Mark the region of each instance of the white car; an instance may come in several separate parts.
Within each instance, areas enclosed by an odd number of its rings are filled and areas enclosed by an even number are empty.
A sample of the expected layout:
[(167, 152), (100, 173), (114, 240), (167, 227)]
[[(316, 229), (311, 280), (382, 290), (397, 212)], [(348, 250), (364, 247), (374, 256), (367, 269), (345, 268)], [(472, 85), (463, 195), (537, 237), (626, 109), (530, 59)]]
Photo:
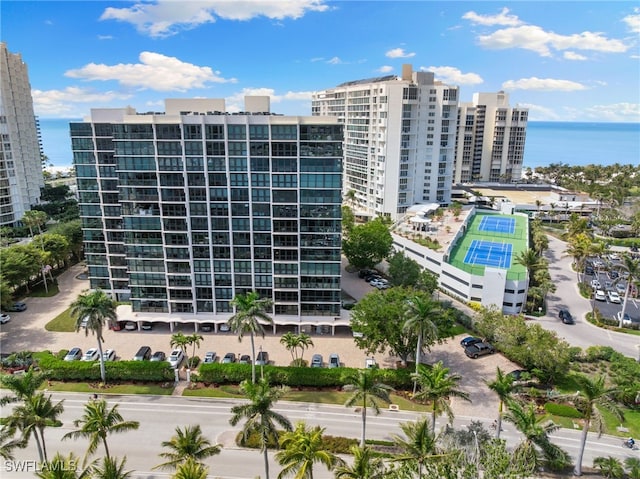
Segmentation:
[(610, 291), (607, 293), (609, 302), (619, 304), (621, 303), (621, 299), (618, 293), (613, 291)]
[(217, 357), (217, 356), (216, 352), (206, 352), (205, 357), (204, 355), (203, 363), (206, 364), (214, 363), (216, 361)]
[(115, 361), (116, 359), (116, 354), (115, 350), (111, 349), (107, 349), (107, 350), (103, 352), (103, 359), (105, 362), (108, 361)]
[(178, 368), (184, 359), (184, 354), (182, 350), (178, 349), (173, 349), (168, 359), (169, 362), (172, 368)]
[(221, 325), (220, 323), (219, 330), (221, 332), (226, 332), (230, 331), (230, 328), (228, 324), (226, 323), (222, 323)]
[(340, 367), (340, 359), (338, 355), (339, 354), (333, 353), (329, 355), (328, 367), (331, 368), (335, 368)]
[(94, 361), (99, 359), (99, 352), (97, 348), (91, 348), (87, 350), (82, 358), (82, 361)]
[(600, 301), (606, 301), (607, 297), (604, 291), (600, 289), (599, 289), (595, 291), (595, 295), (594, 296), (595, 300)]
[(622, 295), (626, 293), (627, 285), (628, 284), (620, 282), (616, 284), (616, 289), (619, 294)]
[[(631, 325), (633, 321), (632, 320), (628, 313), (625, 313), (623, 318), (622, 319), (622, 324), (625, 325)], [(622, 315), (622, 311), (619, 311), (616, 316), (617, 321), (620, 322)]]
[(0, 324), (4, 324), (8, 323), (11, 319), (10, 315), (6, 314), (0, 314)]
[(602, 286), (601, 285), (599, 281), (600, 280), (594, 279), (591, 282), (592, 289), (593, 288), (598, 289)]

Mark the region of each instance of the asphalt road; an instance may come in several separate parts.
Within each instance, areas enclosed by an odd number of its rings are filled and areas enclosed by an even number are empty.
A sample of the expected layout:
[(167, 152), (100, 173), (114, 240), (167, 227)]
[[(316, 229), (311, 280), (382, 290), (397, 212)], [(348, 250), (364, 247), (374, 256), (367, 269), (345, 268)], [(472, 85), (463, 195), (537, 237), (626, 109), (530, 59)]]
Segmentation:
[[(176, 426), (200, 424), (204, 435), (213, 442), (224, 444), (222, 453), (206, 461), (210, 467), (210, 476), (228, 479), (250, 478), (263, 474), (263, 460), (259, 451), (240, 449), (233, 444), (233, 439), (241, 426), (233, 429), (229, 424), (230, 406), (238, 402), (233, 400), (145, 396), (105, 396), (110, 401), (118, 401), (119, 410), (125, 419), (140, 421), (141, 427), (136, 431), (110, 436), (108, 440), (111, 454), (120, 458), (127, 455), (127, 469), (136, 471), (134, 477), (151, 479), (169, 477), (166, 471), (152, 471), (152, 467), (161, 462), (158, 454), (162, 449), (160, 444), (172, 436)], [(292, 423), (303, 421), (310, 425), (319, 425), (326, 428), (327, 434), (359, 438), (361, 423), (360, 413), (340, 406), (280, 402), (275, 410), (286, 415)], [(80, 416), (88, 397), (84, 394), (65, 394), (55, 393), (54, 400), (64, 399), (63, 427), (47, 429), (45, 435), (50, 457), (57, 451), (67, 454), (72, 451), (81, 458), (86, 450), (86, 442), (81, 440), (60, 441), (62, 436), (74, 428), (72, 421)], [(419, 419), (418, 413), (384, 411), (378, 416), (369, 413), (367, 424), (367, 438), (390, 440), (392, 434), (400, 434), (399, 423)], [(583, 464), (590, 467), (594, 457), (610, 455), (622, 459), (633, 456), (639, 457), (639, 453), (622, 447), (620, 438), (604, 436), (599, 439), (590, 433)], [(580, 431), (563, 429), (555, 434), (552, 439), (575, 458), (578, 451)], [(3, 479), (33, 478), (33, 472), (7, 472), (7, 463), (0, 461)], [(502, 436), (511, 446), (520, 440), (519, 433), (509, 424), (505, 422)], [(15, 459), (27, 461), (38, 457), (33, 443), (26, 449), (17, 451)], [(317, 465), (313, 476), (319, 479), (328, 479), (334, 477)], [(463, 427), (475, 418), (456, 417), (455, 427)], [(270, 454), (272, 477), (280, 470)], [(444, 426), (444, 420), (438, 420), (438, 427)], [(98, 455), (102, 455), (102, 448), (98, 448)]]

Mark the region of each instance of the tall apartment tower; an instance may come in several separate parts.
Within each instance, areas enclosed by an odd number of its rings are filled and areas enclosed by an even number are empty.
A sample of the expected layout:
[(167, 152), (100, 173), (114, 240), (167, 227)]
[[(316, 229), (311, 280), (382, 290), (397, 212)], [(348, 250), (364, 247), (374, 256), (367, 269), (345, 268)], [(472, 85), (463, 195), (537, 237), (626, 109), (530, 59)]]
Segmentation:
[(0, 43), (0, 225), (12, 225), (21, 219), (26, 211), (30, 210), (32, 206), (39, 203), (40, 191), (44, 184), (42, 169), (40, 144), (37, 121), (34, 112), (27, 67), (19, 54), (13, 54), (8, 51), (5, 43)]
[(340, 282), (342, 147), (342, 127), (336, 119), (276, 115), (269, 112), (270, 97), (245, 97), (245, 112), (226, 114), (224, 99), (167, 99), (164, 112), (137, 113), (132, 108), (91, 110), (91, 117), (82, 123), (71, 123), (70, 130), (91, 288), (107, 290), (120, 300), (131, 300), (133, 313), (156, 313), (170, 322), (175, 315), (202, 321), (230, 317), (233, 309), (229, 302), (238, 294), (253, 290), (274, 302), (273, 317), (277, 324), (313, 316), (340, 316)]
[(457, 139), (454, 183), (476, 182), (496, 182), (509, 183), (519, 181), (521, 177), (529, 109), (509, 106), (509, 94), (502, 91), (495, 93), (475, 93), (471, 103), (461, 103), (458, 116), (458, 135)]
[(353, 206), (356, 214), (372, 217), (382, 215), (395, 219), (402, 217), (408, 208), (414, 204), (435, 203), (446, 205), (450, 202), (453, 172), (458, 105), (458, 87), (445, 85), (435, 80), (433, 72), (414, 72), (411, 65), (404, 65), (401, 76), (387, 76), (344, 83), (334, 88), (314, 93), (312, 100), (312, 115), (335, 116), (345, 125), (343, 194)]

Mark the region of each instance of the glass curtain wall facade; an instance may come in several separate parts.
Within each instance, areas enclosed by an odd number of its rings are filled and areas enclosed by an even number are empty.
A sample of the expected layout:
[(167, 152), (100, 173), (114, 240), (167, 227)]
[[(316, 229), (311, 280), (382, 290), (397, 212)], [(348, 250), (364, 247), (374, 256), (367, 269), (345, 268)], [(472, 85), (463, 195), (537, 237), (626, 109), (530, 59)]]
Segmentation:
[(125, 115), (122, 121), (71, 123), (70, 129), (91, 287), (110, 291), (119, 299), (130, 299), (133, 312), (231, 315), (233, 296), (253, 290), (273, 301), (274, 320), (279, 315), (302, 316), (340, 316), (340, 287), (342, 128), (337, 122), (262, 114), (231, 115), (217, 114), (157, 115)]

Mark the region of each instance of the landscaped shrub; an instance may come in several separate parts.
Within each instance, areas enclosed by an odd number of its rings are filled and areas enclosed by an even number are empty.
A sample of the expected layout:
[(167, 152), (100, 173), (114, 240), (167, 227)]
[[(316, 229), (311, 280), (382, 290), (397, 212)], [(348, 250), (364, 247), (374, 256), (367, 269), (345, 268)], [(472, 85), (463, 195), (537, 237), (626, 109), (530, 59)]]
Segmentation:
[(573, 407), (565, 404), (560, 404), (551, 402), (547, 402), (544, 407), (547, 412), (551, 414), (563, 417), (574, 418), (582, 418), (583, 414), (581, 413)]
[(322, 441), (323, 447), (327, 450), (335, 454), (349, 454), (352, 446), (360, 444), (358, 440), (354, 438), (348, 438), (336, 436), (326, 435), (322, 435)]

